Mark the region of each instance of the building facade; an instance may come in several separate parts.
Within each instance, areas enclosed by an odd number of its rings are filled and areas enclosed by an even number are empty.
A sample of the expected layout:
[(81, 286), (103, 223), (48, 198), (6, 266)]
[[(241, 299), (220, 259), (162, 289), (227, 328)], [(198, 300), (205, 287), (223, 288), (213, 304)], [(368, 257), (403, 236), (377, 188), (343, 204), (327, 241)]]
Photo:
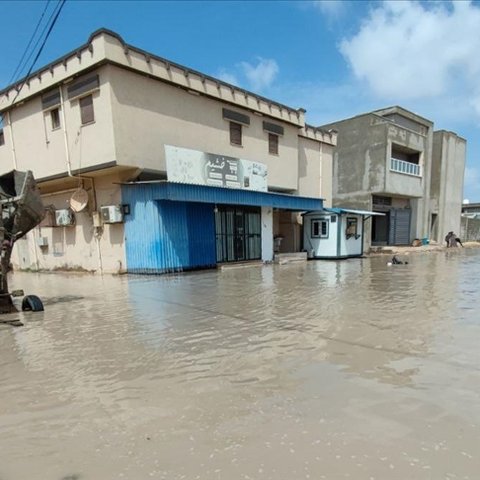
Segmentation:
[(305, 124), (305, 110), (291, 108), (126, 44), (117, 33), (101, 29), (91, 35), (87, 43), (34, 73), (21, 84), (9, 86), (0, 92), (0, 168), (2, 173), (13, 169), (33, 171), (48, 210), (44, 223), (17, 242), (14, 262), (18, 267), (32, 269), (77, 269), (100, 272), (166, 272), (213, 266), (222, 262), (273, 258), (274, 238), (280, 238), (279, 251), (300, 251), (301, 228), (297, 212), (331, 206), (333, 150), (337, 134)]
[(336, 122), (322, 127), (326, 129), (335, 129), (338, 133), (338, 143), (334, 156), (333, 179), (333, 205), (341, 207), (369, 210), (386, 214), (372, 217), (365, 226), (365, 249), (373, 246), (410, 244), (413, 240), (426, 238), (440, 242), (447, 231), (459, 229), (465, 158), (465, 140), (453, 133), (444, 131), (434, 132), (433, 122), (400, 107), (395, 106)]

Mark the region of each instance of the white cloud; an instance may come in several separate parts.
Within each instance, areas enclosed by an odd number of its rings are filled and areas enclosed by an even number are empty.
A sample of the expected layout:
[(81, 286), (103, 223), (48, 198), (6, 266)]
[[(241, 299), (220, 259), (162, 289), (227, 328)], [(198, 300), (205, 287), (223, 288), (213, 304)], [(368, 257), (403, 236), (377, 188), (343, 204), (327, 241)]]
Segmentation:
[(273, 59), (265, 59), (258, 56), (256, 64), (254, 64), (244, 61), (237, 63), (232, 72), (224, 68), (220, 69), (216, 76), (222, 80), (238, 86), (243, 86), (256, 92), (259, 92), (268, 88), (272, 85), (279, 72), (279, 68), (277, 62)]
[(313, 3), (316, 8), (325, 16), (330, 20), (337, 20), (344, 14), (346, 9), (346, 5), (347, 5), (345, 1), (337, 0), (317, 0), (313, 2)]
[(368, 84), (374, 94), (383, 99), (405, 100), (446, 97), (458, 97), (480, 116), (480, 90), (478, 82), (480, 71), (480, 8), (469, 2), (457, 2), (449, 3), (441, 2), (421, 3), (414, 1), (389, 1), (374, 7), (369, 13), (356, 35), (341, 42), (340, 50), (350, 65), (355, 76)]
[(275, 60), (271, 59), (265, 59), (258, 57), (256, 66), (246, 62), (241, 62), (239, 65), (253, 90), (258, 91), (270, 87), (279, 71), (279, 68)]
[(216, 77), (225, 82), (235, 85), (239, 86), (239, 82), (237, 78), (234, 74), (228, 72), (224, 69), (220, 69), (220, 70), (216, 76)]

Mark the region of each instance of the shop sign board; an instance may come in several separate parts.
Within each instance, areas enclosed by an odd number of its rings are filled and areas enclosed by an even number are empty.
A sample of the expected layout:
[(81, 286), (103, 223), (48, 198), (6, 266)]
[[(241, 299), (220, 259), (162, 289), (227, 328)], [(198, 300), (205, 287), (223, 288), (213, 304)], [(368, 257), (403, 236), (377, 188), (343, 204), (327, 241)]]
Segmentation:
[(167, 145), (165, 145), (165, 151), (168, 181), (172, 182), (251, 190), (260, 191), (267, 191), (267, 166), (261, 163), (233, 157)]

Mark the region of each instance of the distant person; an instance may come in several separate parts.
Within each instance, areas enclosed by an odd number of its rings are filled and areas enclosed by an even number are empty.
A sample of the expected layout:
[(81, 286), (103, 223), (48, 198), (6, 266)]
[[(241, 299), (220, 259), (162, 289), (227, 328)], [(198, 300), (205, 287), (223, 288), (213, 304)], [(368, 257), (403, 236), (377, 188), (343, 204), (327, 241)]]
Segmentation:
[(449, 232), (445, 238), (445, 240), (447, 244), (447, 248), (458, 247), (458, 243), (462, 247), (463, 247), (463, 243), (462, 243), (460, 238), (452, 231), (450, 232)]
[(450, 240), (451, 242), (452, 235), (453, 237), (453, 232), (451, 231), (446, 235), (445, 240), (447, 249), (448, 248), (451, 246), (452, 246)]

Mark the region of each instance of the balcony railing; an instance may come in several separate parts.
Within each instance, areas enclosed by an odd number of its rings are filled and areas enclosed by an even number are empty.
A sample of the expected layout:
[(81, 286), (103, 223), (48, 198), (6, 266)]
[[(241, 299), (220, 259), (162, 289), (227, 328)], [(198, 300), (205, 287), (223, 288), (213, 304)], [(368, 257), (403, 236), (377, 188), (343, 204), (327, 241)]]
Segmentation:
[(414, 176), (421, 177), (421, 169), (420, 165), (393, 158), (391, 158), (390, 170), (396, 172)]

